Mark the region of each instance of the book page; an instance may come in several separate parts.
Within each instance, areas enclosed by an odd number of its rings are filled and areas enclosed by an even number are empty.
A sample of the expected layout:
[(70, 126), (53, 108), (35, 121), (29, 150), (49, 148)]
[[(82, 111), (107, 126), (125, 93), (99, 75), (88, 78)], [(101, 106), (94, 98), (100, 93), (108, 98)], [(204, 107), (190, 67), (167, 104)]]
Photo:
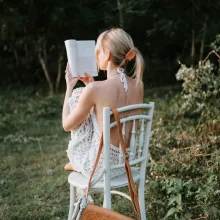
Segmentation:
[(77, 57), (76, 52), (77, 54), (76, 44), (76, 40), (66, 40), (65, 43), (67, 54), (68, 61), (70, 68), (71, 73), (73, 77), (77, 77)]
[(97, 70), (96, 60), (95, 53), (95, 41), (91, 40), (87, 40), (89, 41), (78, 41), (76, 42), (77, 48), (77, 75), (81, 75), (79, 76), (81, 77), (85, 76), (84, 73), (87, 73), (91, 75), (92, 76), (96, 76), (98, 75)]

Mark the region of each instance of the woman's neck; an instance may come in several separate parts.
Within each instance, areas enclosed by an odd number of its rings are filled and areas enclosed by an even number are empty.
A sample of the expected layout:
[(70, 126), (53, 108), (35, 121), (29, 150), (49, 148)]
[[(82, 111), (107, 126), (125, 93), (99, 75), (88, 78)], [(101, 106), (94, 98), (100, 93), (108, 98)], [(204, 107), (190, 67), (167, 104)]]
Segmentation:
[(117, 75), (118, 75), (117, 68), (119, 67), (115, 65), (108, 65), (106, 71), (107, 69), (107, 79), (109, 79)]

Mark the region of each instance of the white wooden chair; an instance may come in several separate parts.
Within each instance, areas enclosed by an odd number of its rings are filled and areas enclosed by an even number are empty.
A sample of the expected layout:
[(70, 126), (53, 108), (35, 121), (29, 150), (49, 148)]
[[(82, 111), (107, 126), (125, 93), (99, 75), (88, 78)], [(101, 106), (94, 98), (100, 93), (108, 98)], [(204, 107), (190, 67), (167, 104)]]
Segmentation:
[[(116, 109), (121, 112), (137, 109), (145, 109), (144, 113), (134, 115), (119, 119), (122, 125), (122, 132), (125, 136), (125, 130), (126, 122), (131, 121), (132, 125), (131, 136), (129, 148), (126, 149), (129, 154), (129, 160), (131, 167), (134, 182), (138, 182), (138, 193), (140, 206), (141, 216), (141, 220), (146, 220), (146, 215), (144, 194), (145, 178), (146, 169), (148, 161), (148, 150), (154, 107), (154, 102), (150, 102), (149, 104), (138, 104), (126, 106)], [(109, 160), (110, 134), (111, 128), (117, 125), (115, 122), (110, 123), (110, 117), (112, 114), (109, 107), (105, 107), (103, 110), (103, 143), (104, 157), (105, 165), (100, 175), (91, 181), (90, 190), (91, 193), (98, 192), (104, 192), (104, 198), (103, 207), (111, 209), (111, 194), (117, 194), (122, 196), (130, 200), (130, 196), (126, 194), (112, 189), (114, 189), (126, 186), (128, 185), (126, 173), (125, 173), (112, 179), (111, 180), (109, 174), (111, 169), (114, 169), (124, 167), (123, 155), (124, 154), (120, 153), (119, 158), (119, 164), (110, 167)], [(87, 189), (89, 179), (80, 173), (76, 172), (72, 172), (68, 177), (68, 181), (70, 185), (70, 202), (69, 215), (68, 220), (71, 220), (76, 200), (76, 188), (83, 190)], [(103, 181), (99, 180), (103, 177), (101, 176), (105, 177)], [(136, 126), (138, 122), (140, 126)]]

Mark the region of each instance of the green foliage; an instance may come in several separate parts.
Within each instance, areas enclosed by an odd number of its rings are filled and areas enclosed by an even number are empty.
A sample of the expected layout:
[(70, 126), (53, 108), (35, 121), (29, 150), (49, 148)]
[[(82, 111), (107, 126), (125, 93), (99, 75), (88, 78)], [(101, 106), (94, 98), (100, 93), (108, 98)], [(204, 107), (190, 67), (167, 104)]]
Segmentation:
[[(183, 88), (182, 95), (183, 99), (181, 107), (179, 110), (180, 114), (187, 115), (191, 117), (196, 117), (198, 120), (198, 130), (206, 134), (210, 132), (213, 134), (219, 133), (220, 129), (220, 117), (219, 113), (220, 105), (220, 68), (219, 64), (216, 65), (208, 60), (204, 63), (200, 62), (196, 67), (188, 67), (182, 63), (179, 70), (176, 75), (177, 80), (183, 81)], [(212, 47), (217, 50), (220, 44), (218, 35), (215, 40), (212, 44)]]
[(216, 51), (219, 52), (220, 52), (220, 35), (219, 33), (216, 37), (215, 41), (211, 43), (211, 48)]
[(220, 89), (220, 78), (218, 73), (219, 69), (216, 74), (214, 67), (215, 66), (208, 61), (205, 64), (201, 63), (196, 67), (192, 67), (188, 68), (185, 64), (181, 64), (181, 67), (176, 75), (177, 80), (183, 80), (183, 95), (184, 101), (181, 109), (183, 113), (189, 111), (187, 112), (197, 113), (200, 115), (204, 113), (211, 117), (215, 116), (217, 112), (220, 105), (219, 101)]
[[(2, 92), (0, 96), (1, 103), (0, 110), (0, 115), (2, 119), (0, 126), (0, 147), (1, 151), (0, 158), (1, 162), (0, 167), (1, 171), (0, 178), (0, 219), (67, 219), (69, 204), (69, 188), (67, 180), (68, 173), (62, 169), (67, 161), (66, 152), (69, 135), (63, 132), (61, 124), (61, 116), (63, 95), (57, 95), (52, 98), (35, 93), (32, 89), (21, 91)], [(220, 204), (219, 200), (220, 190), (220, 151), (219, 147), (220, 139), (219, 134), (214, 135), (211, 131), (205, 136), (200, 136), (197, 128), (200, 117), (196, 117), (180, 115), (179, 106), (181, 106), (181, 87), (162, 87), (145, 90), (145, 101), (155, 101), (156, 105), (152, 129), (149, 154), (149, 166), (147, 170), (145, 192), (147, 214), (148, 220), (172, 220), (204, 219), (213, 220), (220, 219)], [(135, 218), (131, 203), (118, 196), (113, 196), (113, 209), (124, 214)], [(98, 194), (94, 196), (96, 203), (101, 206), (103, 197)], [(122, 189), (124, 193), (128, 189)]]
[[(174, 95), (170, 92), (172, 99), (165, 98), (166, 105), (170, 111), (159, 116), (159, 120), (153, 128), (151, 144), (151, 163), (148, 182), (150, 190), (149, 195), (154, 195), (149, 202), (156, 211), (163, 210), (164, 219), (190, 219), (201, 218), (214, 220), (220, 218), (220, 211), (219, 213), (220, 204), (218, 199), (219, 191), (219, 165), (220, 121), (219, 115), (220, 103), (219, 99), (220, 95), (220, 87), (219, 66), (209, 61), (205, 63), (200, 63), (195, 67), (188, 67), (182, 63), (176, 76), (177, 80), (183, 81), (181, 94)], [(217, 35), (215, 42), (212, 45), (217, 51), (219, 43)], [(161, 196), (166, 202), (164, 207), (161, 202)], [(159, 219), (155, 212), (153, 219)], [(159, 106), (160, 111), (163, 106)], [(153, 191), (151, 187), (155, 187)]]
[[(180, 220), (201, 218), (213, 220), (220, 218), (220, 211), (219, 213), (220, 203), (218, 197), (219, 193), (220, 181), (219, 161), (220, 163), (219, 153), (220, 133), (217, 127), (210, 129), (204, 120), (204, 116), (206, 112), (200, 111), (196, 114), (193, 112), (197, 110), (196, 106), (190, 105), (186, 115), (186, 110), (182, 107), (186, 101), (183, 98), (185, 90), (181, 93), (176, 88), (157, 88), (150, 93), (147, 91), (145, 95), (147, 97), (146, 101), (154, 100), (156, 104), (150, 147), (150, 164), (147, 177), (146, 186), (146, 193), (149, 219), (169, 219), (171, 220), (176, 219)], [(214, 102), (211, 107), (212, 109), (216, 108), (217, 102)], [(209, 99), (199, 99), (200, 101), (209, 102)], [(190, 81), (193, 85), (189, 89), (193, 88), (194, 84)], [(188, 82), (186, 79), (183, 83)], [(212, 77), (212, 73), (208, 76)]]
[[(192, 39), (192, 32), (195, 31), (195, 56), (197, 60), (200, 55), (201, 41), (205, 39), (205, 45), (209, 45), (213, 38), (219, 31), (219, 16), (220, 4), (218, 0), (214, 0), (210, 2), (199, 1), (195, 2), (182, 1), (177, 4), (175, 0), (143, 0), (139, 1), (131, 0), (117, 0), (113, 1), (101, 0), (83, 0), (77, 1), (67, 0), (63, 2), (57, 0), (51, 1), (35, 1), (19, 0), (16, 5), (13, 0), (1, 1), (0, 2), (0, 52), (1, 56), (0, 63), (2, 73), (0, 77), (0, 83), (6, 85), (14, 83), (25, 85), (46, 83), (43, 71), (38, 56), (39, 50), (44, 50), (45, 62), (49, 73), (53, 82), (55, 82), (58, 69), (58, 62), (60, 55), (64, 58), (62, 61), (62, 72), (64, 72), (66, 58), (64, 44), (64, 40), (72, 38), (78, 39), (96, 39), (99, 33), (108, 28), (120, 26), (130, 33), (136, 45), (144, 55), (146, 63), (146, 71), (144, 75), (145, 84), (162, 85), (176, 82), (174, 74), (178, 66), (176, 60), (180, 59), (185, 63), (189, 64)], [(208, 50), (205, 46), (204, 51)], [(64, 80), (62, 76), (62, 84)], [(166, 5), (170, 7), (163, 7)]]

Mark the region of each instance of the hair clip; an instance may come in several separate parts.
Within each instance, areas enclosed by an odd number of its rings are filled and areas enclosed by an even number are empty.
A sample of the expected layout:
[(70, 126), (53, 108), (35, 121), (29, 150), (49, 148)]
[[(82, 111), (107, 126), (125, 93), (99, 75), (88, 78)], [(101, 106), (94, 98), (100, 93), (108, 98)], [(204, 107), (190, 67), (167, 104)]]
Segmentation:
[(125, 56), (125, 59), (131, 61), (136, 55), (136, 51), (135, 51), (132, 49), (131, 48)]

